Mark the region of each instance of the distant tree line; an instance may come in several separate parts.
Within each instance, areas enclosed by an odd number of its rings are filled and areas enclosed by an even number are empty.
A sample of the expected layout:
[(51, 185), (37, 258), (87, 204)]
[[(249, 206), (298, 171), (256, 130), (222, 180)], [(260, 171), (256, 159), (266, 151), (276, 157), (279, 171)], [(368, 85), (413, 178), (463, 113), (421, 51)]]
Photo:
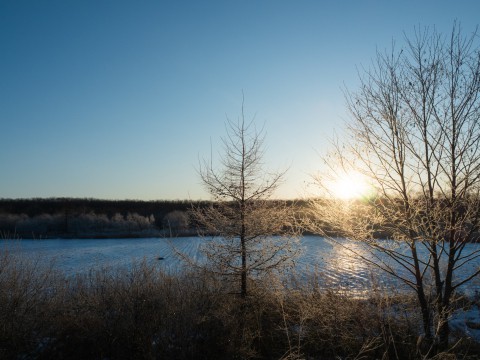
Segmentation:
[[(213, 202), (209, 201), (169, 200), (152, 201), (130, 200), (107, 200), (87, 198), (32, 198), (30, 199), (0, 199), (0, 236), (5, 237), (15, 236), (20, 238), (71, 237), (90, 237), (94, 238), (111, 237), (135, 237), (195, 235), (200, 225), (191, 216), (190, 212), (193, 208), (197, 209), (218, 206)], [(304, 202), (296, 202), (299, 209), (303, 207)]]
[[(29, 237), (134, 237), (190, 234), (194, 230), (190, 223), (188, 213), (192, 206), (192, 201), (163, 201), (111, 200), (67, 198), (33, 198), (31, 199), (0, 199), (0, 231), (4, 237), (13, 235), (24, 238)], [(206, 206), (210, 202), (193, 202), (197, 206)]]
[(24, 214), (31, 217), (43, 214), (55, 214), (68, 212), (73, 215), (83, 214), (93, 212), (97, 214), (104, 214), (110, 217), (118, 213), (125, 216), (129, 213), (136, 213), (143, 216), (148, 216), (152, 215), (160, 221), (157, 225), (161, 225), (161, 221), (166, 214), (175, 210), (186, 211), (191, 207), (192, 202), (185, 200), (178, 200), (170, 201), (166, 200), (156, 201), (124, 200), (107, 200), (88, 198), (32, 198), (30, 199), (0, 199), (0, 213), (19, 214)]

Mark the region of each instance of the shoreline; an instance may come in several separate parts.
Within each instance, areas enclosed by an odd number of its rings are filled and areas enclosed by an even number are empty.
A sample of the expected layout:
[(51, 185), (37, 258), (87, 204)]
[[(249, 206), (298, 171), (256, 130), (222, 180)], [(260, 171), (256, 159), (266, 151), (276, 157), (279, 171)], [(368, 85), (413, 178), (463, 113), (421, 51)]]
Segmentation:
[(9, 234), (1, 234), (0, 239), (11, 240), (52, 240), (56, 239), (60, 240), (83, 239), (94, 239), (98, 240), (105, 239), (131, 239), (154, 238), (170, 238), (198, 236), (197, 232), (193, 231), (174, 232), (166, 231), (143, 231), (139, 232), (129, 232), (107, 233), (63, 233), (41, 234), (25, 234), (21, 233)]

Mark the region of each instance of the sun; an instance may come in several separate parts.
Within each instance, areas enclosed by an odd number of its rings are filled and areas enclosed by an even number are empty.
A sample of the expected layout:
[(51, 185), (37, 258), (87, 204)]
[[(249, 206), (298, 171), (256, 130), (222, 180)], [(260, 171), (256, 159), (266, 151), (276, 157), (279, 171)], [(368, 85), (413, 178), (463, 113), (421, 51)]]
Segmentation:
[(346, 200), (351, 200), (365, 197), (369, 196), (373, 193), (372, 188), (364, 178), (360, 174), (353, 172), (336, 177), (336, 180), (332, 181), (331, 187), (331, 192), (334, 197), (339, 199)]

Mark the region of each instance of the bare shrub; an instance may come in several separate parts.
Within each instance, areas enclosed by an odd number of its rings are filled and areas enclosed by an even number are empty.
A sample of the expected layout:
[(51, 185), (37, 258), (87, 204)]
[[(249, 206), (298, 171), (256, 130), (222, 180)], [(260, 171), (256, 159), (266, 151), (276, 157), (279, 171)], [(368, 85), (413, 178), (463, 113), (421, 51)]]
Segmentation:
[(0, 258), (0, 358), (6, 358), (34, 353), (38, 345), (42, 340), (42, 334), (49, 332), (45, 321), (49, 316), (52, 304), (51, 295), (58, 279), (52, 268), (41, 264), (39, 259), (28, 259), (16, 257), (3, 249)]

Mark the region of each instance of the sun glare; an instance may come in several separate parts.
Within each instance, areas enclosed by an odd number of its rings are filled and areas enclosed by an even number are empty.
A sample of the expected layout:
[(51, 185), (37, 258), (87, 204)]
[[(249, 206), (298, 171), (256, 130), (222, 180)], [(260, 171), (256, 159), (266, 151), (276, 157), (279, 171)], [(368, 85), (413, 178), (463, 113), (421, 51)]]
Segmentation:
[(331, 190), (333, 196), (340, 199), (347, 200), (355, 199), (364, 197), (372, 194), (372, 187), (362, 178), (360, 174), (356, 173), (349, 173), (339, 177), (332, 183)]

